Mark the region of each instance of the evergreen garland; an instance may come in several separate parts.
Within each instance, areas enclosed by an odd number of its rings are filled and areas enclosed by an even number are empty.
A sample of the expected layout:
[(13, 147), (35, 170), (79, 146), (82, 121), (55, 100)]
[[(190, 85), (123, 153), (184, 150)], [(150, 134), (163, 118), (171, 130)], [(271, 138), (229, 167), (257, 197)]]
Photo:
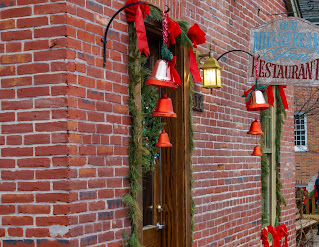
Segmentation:
[[(275, 146), (276, 152), (275, 150), (276, 174), (276, 215), (275, 226), (279, 225), (279, 223), (281, 212), (281, 204), (286, 205), (285, 199), (281, 193), (283, 186), (281, 182), (280, 175), (278, 170), (278, 166), (280, 162), (280, 147), (282, 124), (284, 124), (284, 119), (283, 121), (282, 112), (286, 117), (286, 113), (283, 106), (279, 92), (278, 87), (279, 86), (275, 86), (275, 96), (277, 104), (276, 113), (276, 129)], [(265, 135), (261, 137), (261, 148), (263, 156), (261, 158), (261, 173), (262, 195), (263, 193), (262, 200), (262, 227), (269, 225), (268, 214), (269, 211), (268, 206), (268, 201), (269, 197), (268, 192), (268, 186), (269, 186), (268, 182), (269, 170), (267, 158), (265, 154), (266, 147), (265, 144)], [(261, 111), (261, 126), (264, 133), (269, 127), (269, 123), (267, 117), (269, 114), (270, 109), (266, 109), (268, 110)]]
[[(149, 70), (145, 68), (146, 58), (139, 55), (137, 43), (136, 31), (133, 23), (129, 23), (129, 59), (128, 66), (130, 82), (129, 85), (129, 109), (132, 116), (132, 121), (131, 136), (129, 144), (129, 173), (127, 177), (130, 183), (130, 193), (123, 195), (123, 202), (128, 208), (128, 215), (131, 220), (131, 234), (128, 236), (124, 230), (125, 245), (132, 247), (142, 247), (138, 240), (138, 221), (143, 217), (137, 201), (137, 194), (143, 187), (139, 184), (142, 174), (138, 166), (142, 165), (142, 172), (153, 170), (157, 155), (155, 144), (156, 145), (159, 133), (162, 128), (162, 124), (159, 118), (152, 117), (152, 113), (158, 100), (158, 89), (153, 87), (146, 86), (143, 82), (146, 76), (150, 74)], [(193, 46), (187, 35), (188, 25), (186, 21), (177, 21), (181, 27), (182, 33), (176, 38), (176, 42), (181, 45), (187, 47)], [(193, 79), (190, 75), (191, 80), (190, 85), (190, 115), (189, 119), (190, 123), (190, 147), (191, 155), (194, 148), (193, 137), (192, 112)], [(150, 7), (150, 15), (146, 17), (149, 20), (162, 23), (162, 13), (154, 7)], [(191, 225), (192, 243), (193, 241), (195, 204), (191, 193)], [(141, 95), (142, 113), (137, 108), (137, 96), (135, 91), (137, 86), (141, 83)], [(192, 191), (193, 186), (192, 167), (192, 160), (190, 160), (190, 186)]]
[(192, 156), (194, 148), (194, 142), (193, 137), (194, 139), (193, 120), (193, 113), (192, 115), (193, 109), (193, 105), (194, 85), (194, 80), (192, 75), (189, 75), (190, 92), (189, 99), (189, 115), (190, 135), (190, 180), (191, 200), (191, 247), (193, 244), (193, 236), (195, 221), (194, 222), (195, 208), (195, 203), (192, 195), (193, 183), (193, 173)]
[[(269, 226), (268, 212), (269, 214), (268, 203), (269, 197), (268, 192), (268, 188), (269, 184), (268, 179), (269, 173), (269, 169), (267, 157), (265, 153), (266, 147), (266, 135), (262, 135), (261, 138), (261, 151), (263, 155), (261, 158), (261, 176), (262, 196), (262, 228), (267, 226), (268, 224)], [(263, 132), (266, 133), (266, 132), (269, 127), (269, 122), (267, 118), (269, 116), (270, 110), (271, 109), (267, 109), (260, 112), (261, 118), (261, 127)]]
[(146, 61), (146, 57), (141, 57), (138, 50), (136, 32), (134, 25), (135, 24), (129, 23), (129, 59), (128, 66), (130, 82), (129, 85), (129, 109), (132, 116), (132, 121), (131, 136), (129, 144), (129, 173), (127, 177), (130, 183), (130, 190), (129, 194), (123, 194), (123, 202), (128, 208), (128, 215), (131, 220), (131, 233), (129, 237), (124, 231), (124, 237), (128, 246), (133, 247), (139, 247), (141, 246), (138, 240), (138, 221), (142, 216), (137, 200), (137, 195), (141, 188), (139, 181), (142, 175), (139, 169), (139, 165), (145, 167), (148, 163), (148, 158), (149, 152), (143, 145), (143, 127), (142, 125), (143, 117), (136, 104), (138, 99), (135, 91), (137, 86), (143, 81), (148, 71), (142, 66)]
[(282, 112), (286, 118), (286, 113), (283, 105), (279, 91), (278, 86), (276, 86), (275, 89), (276, 90), (275, 95), (277, 103), (277, 107), (276, 114), (277, 118), (276, 119), (276, 137), (275, 142), (276, 148), (276, 152), (275, 156), (276, 160), (276, 197), (277, 201), (276, 210), (276, 226), (279, 225), (280, 218), (281, 212), (281, 206), (282, 202), (285, 206), (287, 205), (285, 200), (282, 194), (281, 195), (281, 190), (283, 186), (281, 182), (278, 166), (280, 163), (280, 152), (281, 140), (282, 124), (284, 124), (284, 122), (282, 114)]

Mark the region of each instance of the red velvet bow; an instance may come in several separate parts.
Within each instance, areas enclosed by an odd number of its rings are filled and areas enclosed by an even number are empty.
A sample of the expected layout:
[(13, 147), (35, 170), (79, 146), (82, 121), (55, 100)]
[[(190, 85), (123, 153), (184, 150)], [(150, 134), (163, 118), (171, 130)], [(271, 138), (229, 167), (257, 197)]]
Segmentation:
[(271, 234), (273, 238), (273, 247), (281, 247), (280, 241), (280, 237), (278, 233), (275, 228), (274, 228), (270, 225), (266, 228), (268, 228), (268, 232), (271, 233)]
[[(189, 30), (187, 34), (191, 41), (192, 41), (194, 48), (197, 48), (197, 44), (201, 44), (206, 42), (205, 34), (200, 28), (197, 24), (194, 24)], [(199, 70), (195, 55), (192, 49), (190, 49), (190, 72), (192, 73), (195, 83), (199, 81), (201, 82), (202, 81)]]
[[(286, 97), (284, 90), (285, 87), (286, 89), (286, 86), (279, 85), (278, 87), (280, 95), (284, 108), (284, 109), (288, 109), (288, 105)], [(272, 89), (272, 87), (273, 86), (269, 85), (267, 91), (267, 95), (269, 104), (271, 104), (271, 106), (274, 106), (274, 97)]]
[(206, 42), (205, 32), (202, 31), (198, 25), (198, 24), (195, 23), (189, 30), (187, 33), (188, 37), (189, 37), (193, 44), (194, 48), (197, 48), (197, 45), (202, 44)]
[(174, 82), (179, 85), (181, 85), (181, 80), (179, 75), (176, 70), (174, 66), (175, 66), (176, 62), (176, 55), (175, 57), (174, 55), (172, 60), (168, 62), (168, 64), (170, 71), (172, 77)]
[[(146, 34), (145, 27), (143, 19), (145, 16), (145, 14), (149, 15), (149, 6), (147, 5), (141, 4), (143, 5), (134, 5), (127, 8), (125, 10), (127, 17), (127, 22), (135, 22), (136, 34), (137, 34), (138, 44), (140, 55), (143, 50), (147, 58), (150, 54)], [(131, 3), (139, 2), (141, 1), (135, 0), (129, 0), (126, 2), (126, 6), (127, 5)]]
[(181, 34), (181, 30), (179, 24), (175, 21), (171, 19), (168, 16), (168, 38), (167, 45), (168, 47), (170, 43), (173, 44), (177, 43), (176, 42), (175, 38), (179, 35)]
[(280, 225), (276, 227), (277, 233), (280, 238), (280, 239), (284, 237), (285, 237), (285, 242), (283, 246), (284, 247), (288, 247), (288, 235), (287, 228), (285, 224), (281, 224), (283, 225)]
[(264, 228), (262, 231), (262, 236), (261, 234), (262, 242), (263, 246), (265, 247), (269, 247), (269, 244), (267, 236), (267, 230)]
[(255, 85), (253, 85), (249, 90), (245, 91), (244, 92), (245, 100), (246, 104), (246, 108), (248, 111), (252, 111), (250, 107), (249, 108), (250, 102), (251, 101), (246, 101), (246, 99), (250, 91), (252, 91), (255, 87)]

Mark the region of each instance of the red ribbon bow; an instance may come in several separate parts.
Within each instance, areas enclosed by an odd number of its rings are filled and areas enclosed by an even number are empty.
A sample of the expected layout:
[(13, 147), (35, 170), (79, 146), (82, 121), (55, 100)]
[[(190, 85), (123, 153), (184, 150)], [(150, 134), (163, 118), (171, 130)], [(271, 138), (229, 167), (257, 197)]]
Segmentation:
[[(141, 4), (143, 5), (134, 5), (127, 8), (125, 10), (127, 17), (127, 22), (135, 22), (135, 25), (138, 42), (139, 54), (140, 52), (140, 55), (143, 50), (147, 58), (150, 54), (146, 34), (144, 22), (143, 18), (145, 17), (145, 14), (149, 15), (149, 6), (147, 5)], [(126, 5), (137, 2), (142, 2), (138, 0), (127, 0)]]
[(250, 91), (254, 90), (255, 86), (254, 84), (251, 88), (246, 91), (244, 91), (245, 101), (246, 105), (246, 109), (249, 111), (252, 111), (250, 107), (249, 108), (250, 104), (250, 100), (246, 101), (246, 99)]
[(269, 247), (269, 244), (267, 236), (267, 231), (264, 227), (264, 229), (262, 229), (262, 233), (261, 237), (262, 239), (262, 243), (264, 246), (265, 247)]
[[(192, 41), (194, 48), (198, 48), (197, 47), (198, 44), (202, 44), (206, 42), (205, 34), (196, 23), (189, 29), (189, 30), (187, 34), (191, 41)], [(201, 82), (202, 81), (196, 59), (195, 55), (192, 49), (190, 47), (190, 72), (192, 73), (195, 83), (199, 81)]]
[(277, 233), (280, 238), (280, 239), (284, 237), (285, 237), (285, 242), (283, 246), (284, 247), (288, 247), (288, 235), (287, 228), (285, 224), (281, 224), (283, 225), (280, 225), (276, 227)]
[[(285, 87), (286, 89), (286, 86), (280, 85), (278, 87), (280, 95), (284, 108), (284, 109), (288, 109), (288, 105), (286, 97), (284, 90)], [(272, 87), (272, 85), (269, 85), (267, 91), (267, 95), (269, 104), (272, 106), (274, 106), (274, 97)]]
[(268, 228), (268, 232), (271, 233), (271, 234), (273, 238), (273, 247), (281, 247), (280, 240), (281, 239), (276, 229), (274, 228), (270, 225), (266, 228)]
[(167, 45), (169, 46), (170, 42), (171, 44), (175, 44), (176, 42), (175, 38), (179, 35), (181, 34), (181, 30), (179, 24), (175, 21), (171, 19), (168, 16), (168, 23), (167, 21), (168, 27), (168, 38)]
[(192, 42), (195, 49), (196, 47), (197, 49), (197, 45), (202, 44), (206, 42), (205, 32), (202, 31), (198, 25), (198, 24), (195, 23), (191, 28), (190, 26), (189, 32), (188, 30), (187, 35)]
[(174, 82), (179, 85), (181, 86), (181, 80), (179, 75), (174, 66), (175, 66), (176, 62), (176, 55), (175, 57), (174, 55), (172, 60), (168, 62), (168, 64), (170, 71), (172, 77)]

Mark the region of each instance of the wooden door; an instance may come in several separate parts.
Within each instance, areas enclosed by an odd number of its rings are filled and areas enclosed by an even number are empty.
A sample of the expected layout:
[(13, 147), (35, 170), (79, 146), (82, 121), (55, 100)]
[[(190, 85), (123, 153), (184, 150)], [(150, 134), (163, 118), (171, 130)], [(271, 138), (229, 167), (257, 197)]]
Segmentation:
[[(162, 118), (165, 129), (168, 134), (173, 147), (158, 149), (160, 163), (152, 174), (145, 174), (143, 177), (143, 221), (142, 244), (145, 247), (182, 247), (191, 246), (191, 233), (190, 229), (191, 225), (190, 208), (190, 184), (189, 123), (189, 83), (188, 79), (189, 71), (189, 55), (184, 49), (178, 46), (169, 47), (177, 58), (177, 62), (175, 67), (180, 75), (183, 85), (175, 89), (160, 88), (159, 92), (160, 96), (167, 94), (172, 101), (174, 111), (177, 115), (177, 118)], [(152, 66), (160, 56), (161, 41), (162, 37), (160, 32), (156, 34), (153, 29), (146, 26), (148, 31), (148, 36), (151, 55)], [(158, 229), (158, 225), (163, 225), (163, 229)]]

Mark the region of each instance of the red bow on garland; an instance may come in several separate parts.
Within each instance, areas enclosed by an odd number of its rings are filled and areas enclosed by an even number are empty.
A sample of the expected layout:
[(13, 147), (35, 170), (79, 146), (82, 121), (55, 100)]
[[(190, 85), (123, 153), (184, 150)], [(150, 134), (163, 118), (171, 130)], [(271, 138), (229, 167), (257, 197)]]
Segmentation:
[(269, 247), (269, 244), (267, 236), (267, 231), (264, 227), (262, 230), (262, 236), (261, 234), (262, 242), (263, 246), (265, 247)]
[[(138, 42), (139, 51), (140, 55), (143, 50), (147, 58), (150, 54), (150, 53), (147, 40), (145, 28), (144, 21), (145, 14), (149, 15), (149, 6), (147, 5), (142, 4), (140, 5), (134, 5), (127, 8), (125, 10), (127, 17), (127, 22), (135, 22), (135, 25)], [(137, 2), (142, 2), (138, 0), (127, 0), (126, 5)]]
[(288, 247), (288, 235), (287, 228), (285, 224), (281, 224), (283, 225), (280, 225), (276, 227), (277, 233), (280, 238), (280, 239), (284, 237), (285, 237), (285, 242), (283, 246), (284, 247)]
[(176, 44), (176, 42), (175, 38), (179, 35), (181, 34), (181, 30), (179, 24), (175, 21), (169, 18), (169, 16), (167, 15), (168, 19), (167, 17), (168, 36), (167, 46), (169, 46), (170, 42), (172, 44)]
[[(205, 36), (206, 34), (202, 31), (198, 25), (198, 24), (195, 23), (189, 30), (187, 34), (191, 41), (192, 41), (194, 48), (198, 48), (197, 47), (198, 44), (202, 44), (206, 42), (206, 38)], [(195, 83), (199, 81), (201, 82), (202, 81), (197, 63), (195, 55), (191, 47), (190, 50), (190, 72), (192, 73)]]
[(274, 228), (272, 228), (274, 227), (270, 225), (266, 228), (268, 228), (268, 232), (272, 235), (273, 239), (273, 247), (281, 247), (280, 240), (281, 239), (276, 229)]
[[(286, 89), (286, 86), (280, 85), (278, 87), (280, 95), (284, 108), (284, 109), (288, 109), (288, 105), (286, 97), (284, 90), (285, 87)], [(274, 97), (272, 87), (273, 86), (269, 85), (267, 91), (267, 95), (269, 104), (272, 106), (274, 106)]]
[(175, 68), (176, 60), (176, 55), (175, 57), (174, 55), (172, 60), (168, 62), (168, 65), (170, 69), (170, 72), (174, 82), (179, 85), (181, 86), (181, 80), (179, 75)]

